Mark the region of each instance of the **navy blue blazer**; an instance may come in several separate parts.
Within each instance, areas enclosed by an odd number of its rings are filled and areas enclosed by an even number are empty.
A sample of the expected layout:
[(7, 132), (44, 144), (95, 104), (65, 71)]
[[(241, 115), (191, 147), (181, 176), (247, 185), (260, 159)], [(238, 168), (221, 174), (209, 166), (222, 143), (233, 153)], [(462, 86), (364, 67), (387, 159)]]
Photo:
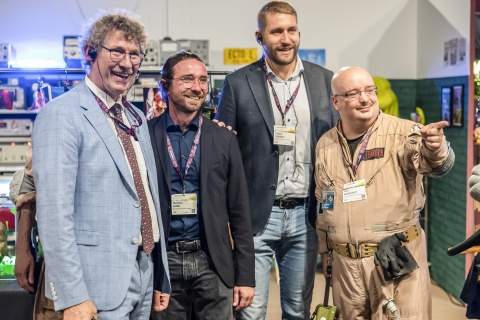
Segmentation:
[[(255, 264), (253, 238), (250, 215), (250, 210), (246, 180), (237, 139), (233, 132), (220, 127), (204, 117), (200, 139), (200, 195), (204, 232), (206, 236), (208, 249), (216, 270), (220, 277), (228, 287), (239, 286), (255, 286)], [(165, 237), (168, 237), (171, 213), (170, 162), (166, 142), (166, 116), (164, 114), (149, 121), (148, 125), (157, 169), (162, 220), (165, 227)], [(154, 265), (157, 265), (161, 273), (162, 260), (154, 260)], [(233, 251), (230, 241), (229, 225), (234, 243)]]

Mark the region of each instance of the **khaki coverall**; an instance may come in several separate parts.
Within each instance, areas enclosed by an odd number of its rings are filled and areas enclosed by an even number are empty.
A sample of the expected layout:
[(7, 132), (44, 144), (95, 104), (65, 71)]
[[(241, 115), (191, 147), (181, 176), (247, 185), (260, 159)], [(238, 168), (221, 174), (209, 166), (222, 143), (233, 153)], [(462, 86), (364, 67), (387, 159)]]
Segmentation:
[[(419, 216), (425, 202), (422, 175), (435, 175), (435, 169), (443, 165), (449, 153), (448, 143), (444, 140), (441, 148), (431, 152), (423, 143), (419, 130), (420, 124), (381, 113), (375, 123), (362, 160), (355, 175), (352, 169), (352, 161), (347, 143), (342, 133), (340, 122), (320, 139), (316, 148), (316, 189), (315, 193), (319, 204), (322, 200), (322, 191), (334, 191), (334, 209), (325, 209), (317, 215), (317, 233), (319, 237), (319, 253), (326, 253), (329, 249), (327, 237), (336, 243), (347, 244), (377, 243), (387, 237), (417, 225), (419, 230), (417, 238), (405, 244), (420, 267), (411, 273), (397, 280), (385, 282), (381, 268), (374, 266), (374, 256), (356, 259), (342, 256), (333, 250), (332, 276), (334, 304), (340, 307), (342, 319), (388, 319), (392, 315), (381, 308), (387, 299), (393, 298), (403, 319), (431, 319), (431, 307), (430, 280), (427, 262), (425, 234), (419, 225)], [(365, 178), (367, 196), (365, 200), (343, 203), (343, 189), (345, 184)], [(362, 141), (358, 145), (353, 158), (356, 163)]]

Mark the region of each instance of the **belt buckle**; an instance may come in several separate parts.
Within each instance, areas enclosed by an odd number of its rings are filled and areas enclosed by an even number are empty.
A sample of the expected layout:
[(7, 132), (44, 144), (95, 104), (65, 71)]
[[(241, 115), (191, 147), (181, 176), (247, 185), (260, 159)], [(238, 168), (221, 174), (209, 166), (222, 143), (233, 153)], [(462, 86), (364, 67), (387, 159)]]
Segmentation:
[(189, 250), (180, 250), (179, 245), (182, 244), (186, 243), (186, 241), (177, 241), (175, 244), (177, 254), (178, 253), (187, 253), (191, 251)]
[(373, 256), (377, 250), (377, 244), (369, 243), (362, 243), (364, 244), (360, 244), (357, 248), (357, 252), (359, 253), (359, 257), (361, 258)]
[(359, 256), (358, 247), (354, 244), (348, 243), (347, 245), (348, 251), (350, 255), (350, 258), (356, 259), (359, 258), (360, 254)]
[(280, 199), (279, 204), (279, 208), (284, 209), (291, 209), (295, 207), (295, 199)]

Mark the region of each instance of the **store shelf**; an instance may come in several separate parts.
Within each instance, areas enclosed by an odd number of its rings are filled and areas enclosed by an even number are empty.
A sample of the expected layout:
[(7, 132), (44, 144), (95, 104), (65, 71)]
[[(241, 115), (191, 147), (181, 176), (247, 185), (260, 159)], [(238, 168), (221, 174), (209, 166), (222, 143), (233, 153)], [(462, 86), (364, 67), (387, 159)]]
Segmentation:
[(0, 74), (4, 74), (8, 75), (17, 74), (25, 75), (30, 74), (35, 74), (48, 75), (53, 74), (57, 75), (60, 74), (85, 74), (85, 71), (81, 68), (41, 68), (37, 69), (33, 68), (0, 68)]
[(0, 109), (0, 114), (6, 114), (10, 115), (19, 114), (28, 114), (26, 115), (33, 114), (37, 114), (39, 111), (39, 109), (33, 110), (10, 110)]

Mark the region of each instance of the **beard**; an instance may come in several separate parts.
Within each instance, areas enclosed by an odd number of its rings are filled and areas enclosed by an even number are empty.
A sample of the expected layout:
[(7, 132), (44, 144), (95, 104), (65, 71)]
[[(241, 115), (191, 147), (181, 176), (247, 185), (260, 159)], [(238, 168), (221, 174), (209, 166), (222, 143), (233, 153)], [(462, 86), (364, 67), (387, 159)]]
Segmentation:
[[(294, 44), (296, 45), (277, 48), (276, 48), (272, 45), (267, 46), (267, 50), (266, 52), (268, 56), (272, 62), (278, 65), (289, 65), (296, 59), (298, 52), (299, 48), (299, 44)], [(293, 48), (293, 52), (288, 56), (284, 56), (280, 53), (282, 53), (282, 49), (290, 49)]]
[[(183, 96), (177, 97), (169, 96), (170, 102), (174, 108), (181, 112), (185, 114), (190, 114), (195, 113), (200, 110), (206, 97), (205, 95), (201, 96), (196, 95), (199, 97), (198, 100), (191, 100), (191, 99), (187, 97), (182, 95)], [(192, 94), (191, 96), (196, 96)]]

